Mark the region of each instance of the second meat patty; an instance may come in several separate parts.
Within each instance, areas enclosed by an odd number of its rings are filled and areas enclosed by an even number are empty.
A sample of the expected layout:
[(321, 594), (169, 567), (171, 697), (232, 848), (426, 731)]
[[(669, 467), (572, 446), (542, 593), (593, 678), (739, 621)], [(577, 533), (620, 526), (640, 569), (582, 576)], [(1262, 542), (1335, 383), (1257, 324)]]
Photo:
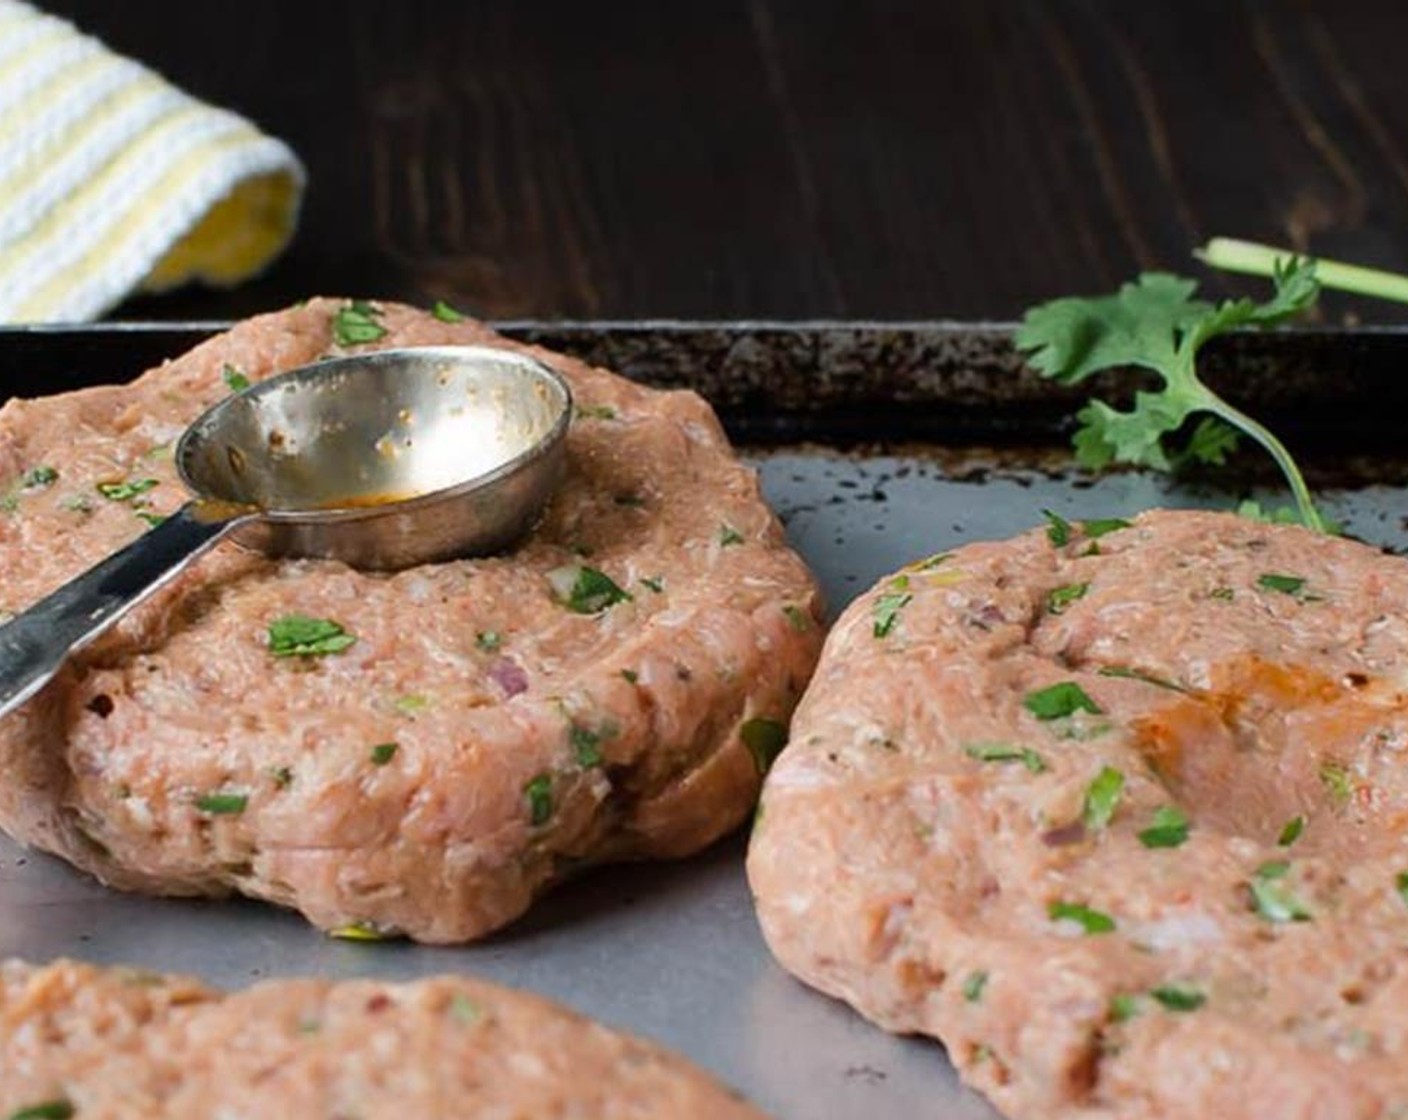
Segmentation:
[(793, 742), (768, 776), (748, 867), (766, 939), (785, 967), (891, 1030), (937, 1035), (964, 1078), (1017, 1118), (1364, 1118), (1390, 1116), (1408, 1100), (1402, 1048), (1408, 1020), (1408, 690), (1408, 563), (1357, 543), (1215, 513), (1151, 512), (1133, 521), (1059, 522), (1010, 541), (971, 545), (897, 573), (852, 604), (837, 624), (793, 726)]

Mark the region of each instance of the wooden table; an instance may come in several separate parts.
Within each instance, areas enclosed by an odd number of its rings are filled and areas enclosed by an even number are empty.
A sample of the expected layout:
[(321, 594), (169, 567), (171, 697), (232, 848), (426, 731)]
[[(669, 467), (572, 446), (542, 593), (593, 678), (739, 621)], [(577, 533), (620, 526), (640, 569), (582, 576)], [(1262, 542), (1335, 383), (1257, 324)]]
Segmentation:
[[(312, 177), (296, 244), (267, 275), (231, 293), (193, 291), (128, 303), (122, 316), (237, 316), (321, 292), (428, 301), (438, 297), (487, 317), (749, 317), (1006, 318), (1045, 296), (1110, 288), (1142, 268), (1194, 269), (1188, 251), (1212, 234), (1240, 235), (1408, 271), (1408, 5), (1399, 0), (1283, 3), (1224, 0), (795, 0), (434, 2), (422, 0), (247, 0), (225, 5), (158, 0), (43, 0), (50, 10), (67, 16), (201, 96), (244, 112), (296, 147)], [(1408, 320), (1408, 308), (1330, 300), (1331, 319)]]

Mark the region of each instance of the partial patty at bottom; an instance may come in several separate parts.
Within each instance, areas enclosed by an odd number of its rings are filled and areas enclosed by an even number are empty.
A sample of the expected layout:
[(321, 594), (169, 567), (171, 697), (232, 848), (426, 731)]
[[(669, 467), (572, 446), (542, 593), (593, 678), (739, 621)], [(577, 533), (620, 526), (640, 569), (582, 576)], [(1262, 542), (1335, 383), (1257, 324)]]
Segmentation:
[(835, 628), (793, 724), (793, 740), (768, 777), (749, 856), (749, 874), (767, 942), (785, 967), (891, 1030), (937, 1036), (966, 1080), (1015, 1117), (1192, 1117), (1351, 1120), (1408, 1115), (1408, 575), (1408, 564), (1360, 544), (1215, 513), (1150, 512), (1133, 521), (1054, 525), (1007, 542), (970, 545), (887, 578), (851, 606)]
[[(0, 826), (122, 888), (166, 894), (246, 894), (296, 907), (318, 925), (451, 943), (482, 935), (519, 915), (548, 884), (595, 862), (688, 855), (743, 822), (821, 645), (817, 589), (705, 402), (690, 392), (656, 392), (563, 356), (526, 348), (566, 376), (576, 397), (565, 481), (535, 532), (511, 554), (378, 575), (323, 561), (271, 561), (229, 545), (216, 550), (92, 648), (23, 709), (0, 724)], [(250, 321), (128, 384), (9, 404), (0, 413), (0, 551), (7, 565), (0, 610), (19, 611), (142, 531), (184, 499), (171, 462), (172, 442), (192, 418), (233, 389), (327, 354), (418, 344), (474, 343), (523, 349), (472, 321), (448, 323), (409, 308), (321, 300)]]
[(447, 976), (399, 985), (372, 981), (284, 980), (225, 995), (188, 978), (60, 961), (43, 968), (11, 960), (0, 964), (0, 1116), (73, 1117), (77, 1120), (173, 1120), (207, 1116), (261, 1120), (283, 1117), (405, 1118), (514, 1117), (572, 1120), (760, 1120), (760, 1114), (688, 1063), (663, 1049), (596, 1024), (538, 997), (472, 979)]

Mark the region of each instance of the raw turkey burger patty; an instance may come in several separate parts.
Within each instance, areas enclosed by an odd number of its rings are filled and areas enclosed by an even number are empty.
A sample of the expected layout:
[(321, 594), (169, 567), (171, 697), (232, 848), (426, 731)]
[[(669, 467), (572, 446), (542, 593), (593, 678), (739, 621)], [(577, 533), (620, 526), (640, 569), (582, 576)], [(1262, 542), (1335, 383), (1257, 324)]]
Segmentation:
[(889, 1029), (938, 1036), (964, 1077), (1014, 1117), (1192, 1117), (1350, 1120), (1408, 1115), (1408, 564), (1362, 545), (1216, 513), (1148, 512), (1132, 524), (1087, 523), (964, 548), (886, 580), (850, 607), (834, 631), (765, 792), (748, 866), (767, 940), (785, 967)]
[[(690, 854), (735, 826), (750, 812), (767, 758), (814, 664), (820, 641), (816, 587), (704, 402), (691, 392), (656, 392), (561, 356), (529, 349), (571, 381), (578, 409), (568, 440), (568, 476), (537, 531), (511, 555), (369, 575), (330, 561), (271, 561), (229, 545), (218, 549), (91, 649), (22, 710), (0, 724), (0, 825), (19, 839), (58, 853), (116, 887), (169, 894), (246, 894), (294, 906), (323, 928), (351, 926), (445, 943), (476, 937), (520, 915), (543, 887), (585, 863)], [(237, 386), (331, 353), (403, 345), (467, 342), (518, 348), (476, 322), (447, 323), (405, 307), (366, 308), (323, 300), (247, 322), (129, 384), (9, 404), (0, 413), (0, 472), (10, 508), (0, 514), (0, 550), (7, 567), (0, 608), (18, 611), (130, 539), (184, 499), (169, 456), (174, 439), (199, 412)], [(318, 620), (322, 629), (289, 628), (289, 615)]]
[(228, 996), (185, 978), (60, 961), (42, 969), (11, 960), (0, 965), (0, 1115), (109, 1120), (217, 1117), (233, 1120), (297, 1117), (424, 1118), (476, 1117), (593, 1120), (759, 1120), (761, 1115), (683, 1060), (659, 1048), (591, 1022), (535, 996), (464, 978), (443, 977), (400, 985), (371, 981), (292, 980), (269, 982)]

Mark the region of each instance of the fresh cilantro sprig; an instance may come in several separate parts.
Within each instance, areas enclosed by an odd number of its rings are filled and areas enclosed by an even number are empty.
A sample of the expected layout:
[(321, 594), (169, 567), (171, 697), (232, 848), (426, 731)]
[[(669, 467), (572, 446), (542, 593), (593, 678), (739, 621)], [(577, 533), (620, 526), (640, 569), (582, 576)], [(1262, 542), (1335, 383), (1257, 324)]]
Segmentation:
[[(1292, 257), (1278, 261), (1274, 272), (1275, 294), (1263, 304), (1240, 298), (1215, 304), (1194, 298), (1197, 282), (1164, 273), (1146, 273), (1111, 296), (1059, 298), (1027, 311), (1015, 342), (1041, 376), (1072, 386), (1103, 370), (1133, 366), (1152, 371), (1163, 383), (1157, 391), (1139, 390), (1127, 411), (1093, 398), (1077, 415), (1080, 426), (1073, 438), (1079, 463), (1096, 470), (1118, 461), (1168, 471), (1189, 460), (1221, 465), (1242, 433), (1260, 443), (1277, 463), (1289, 483), (1302, 523), (1320, 532), (1326, 528), (1298, 466), (1280, 440), (1264, 426), (1217, 395), (1198, 378), (1196, 355), (1205, 342), (1236, 328), (1276, 326), (1312, 305), (1319, 291), (1314, 262)], [(1184, 432), (1181, 447), (1169, 438)]]

